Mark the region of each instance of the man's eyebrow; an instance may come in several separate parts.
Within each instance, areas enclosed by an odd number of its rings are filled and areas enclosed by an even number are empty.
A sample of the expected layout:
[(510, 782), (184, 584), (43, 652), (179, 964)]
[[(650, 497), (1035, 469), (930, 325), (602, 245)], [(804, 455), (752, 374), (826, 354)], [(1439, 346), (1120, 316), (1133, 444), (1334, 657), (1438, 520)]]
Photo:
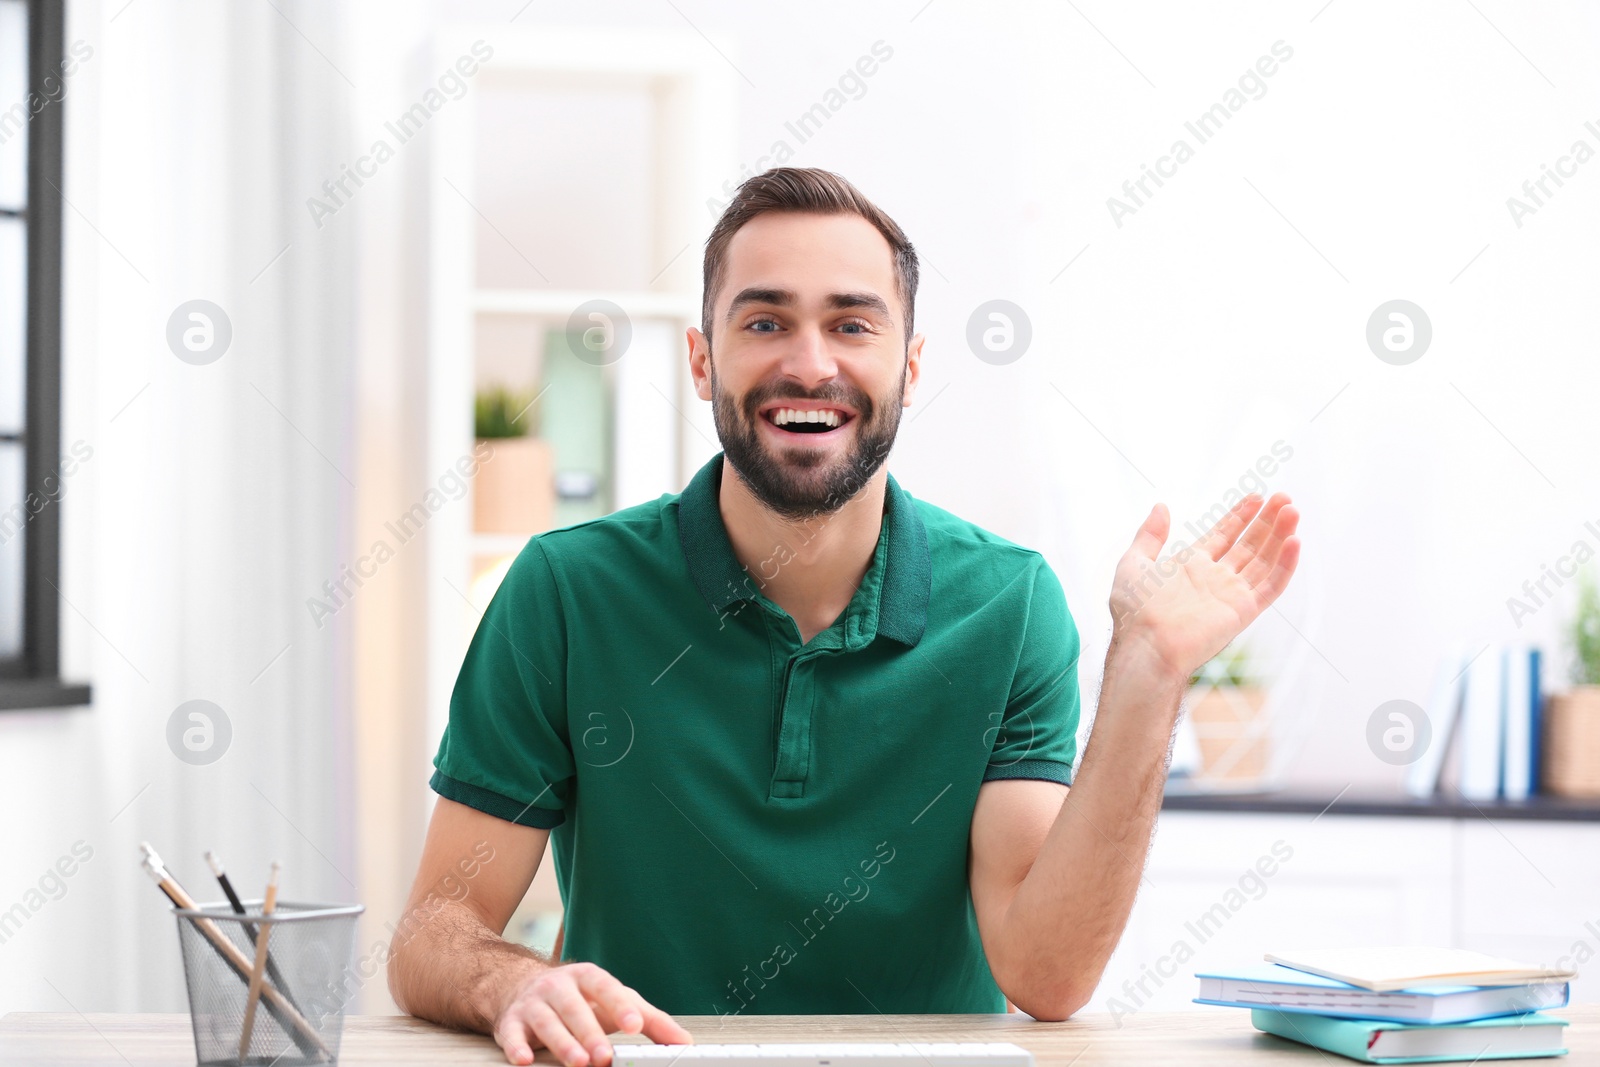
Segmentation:
[(868, 292), (832, 293), (827, 302), (829, 308), (836, 309), (862, 308), (875, 311), (886, 317), (890, 316), (890, 310), (885, 300), (876, 293)]
[[(789, 290), (770, 288), (748, 287), (737, 294), (731, 302), (726, 318), (730, 322), (738, 310), (751, 304), (765, 304), (789, 308), (798, 302), (796, 294)], [(875, 292), (860, 291), (830, 294), (825, 303), (829, 309), (842, 309), (859, 308), (873, 311), (890, 318), (891, 312), (885, 300)]]
[(788, 307), (797, 302), (796, 294), (792, 291), (772, 288), (748, 287), (739, 292), (732, 300), (725, 319), (730, 322), (740, 308), (752, 304), (765, 304)]

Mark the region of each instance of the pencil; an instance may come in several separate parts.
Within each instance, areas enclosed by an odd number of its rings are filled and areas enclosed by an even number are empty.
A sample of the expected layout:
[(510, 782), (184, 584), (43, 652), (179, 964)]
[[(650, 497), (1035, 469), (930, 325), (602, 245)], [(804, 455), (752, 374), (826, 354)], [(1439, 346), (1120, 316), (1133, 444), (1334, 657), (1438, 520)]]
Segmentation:
[[(204, 857), (235, 913), (239, 915), (247, 915), (247, 910), (232, 884), (220, 859), (214, 851), (206, 850)], [(267, 958), (267, 975), (291, 1003), (298, 1009), (298, 1004), (293, 995), (277, 964), (276, 958), (269, 954)], [(255, 924), (247, 922), (240, 923), (253, 945), (257, 937)]]
[[(326, 1060), (332, 1060), (332, 1054), (317, 1032), (292, 1004), (274, 986), (266, 985), (262, 991), (268, 1010), (307, 1055)], [(141, 865), (175, 907), (185, 910), (199, 910), (196, 903), (168, 872), (151, 846), (147, 842), (140, 845), (144, 854)], [(251, 965), (240, 949), (209, 918), (194, 919), (194, 925), (241, 980), (248, 982)]]
[[(251, 970), (248, 995), (238, 1054), (239, 1064), (243, 1064), (248, 1052), (256, 1011), (262, 988), (262, 980), (268, 955), (268, 943), (272, 926), (272, 922), (262, 922), (255, 940), (256, 950), (254, 962)], [(268, 884), (265, 893), (262, 911), (263, 918), (270, 917), (275, 908), (280, 866), (275, 860), (271, 865)]]

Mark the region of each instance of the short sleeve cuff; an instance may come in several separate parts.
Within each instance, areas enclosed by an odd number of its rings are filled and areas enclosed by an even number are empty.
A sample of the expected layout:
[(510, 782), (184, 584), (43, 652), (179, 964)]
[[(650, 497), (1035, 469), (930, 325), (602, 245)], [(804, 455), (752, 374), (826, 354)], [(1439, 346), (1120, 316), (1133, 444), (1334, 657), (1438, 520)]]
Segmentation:
[(1072, 764), (1048, 759), (1023, 759), (1009, 763), (989, 766), (983, 778), (984, 782), (1000, 780), (1023, 779), (1044, 780), (1067, 786), (1072, 784)]
[(436, 770), (430, 781), (430, 787), (441, 796), (518, 825), (547, 829), (553, 828), (565, 821), (565, 811), (538, 807), (531, 803), (520, 802), (487, 789), (452, 778)]

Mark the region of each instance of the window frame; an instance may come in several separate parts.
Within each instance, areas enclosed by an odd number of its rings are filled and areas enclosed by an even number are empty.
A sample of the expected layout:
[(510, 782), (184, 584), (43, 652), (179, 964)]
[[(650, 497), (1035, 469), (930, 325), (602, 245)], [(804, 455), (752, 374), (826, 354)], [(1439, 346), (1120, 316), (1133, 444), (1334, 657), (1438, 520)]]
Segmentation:
[[(24, 522), (22, 651), (0, 662), (0, 711), (86, 705), (91, 701), (88, 684), (64, 682), (59, 676), (60, 628), (60, 499), (42, 489), (51, 479), (60, 480), (62, 251), (64, 139), (64, 93), (28, 119), (26, 183), (21, 217), (26, 228), (25, 386), (22, 434), (15, 436), (24, 449), (24, 501), (35, 492), (47, 497), (50, 503)], [(61, 77), (65, 57), (65, 0), (22, 0), (27, 14), (28, 92), (37, 92), (48, 76)]]

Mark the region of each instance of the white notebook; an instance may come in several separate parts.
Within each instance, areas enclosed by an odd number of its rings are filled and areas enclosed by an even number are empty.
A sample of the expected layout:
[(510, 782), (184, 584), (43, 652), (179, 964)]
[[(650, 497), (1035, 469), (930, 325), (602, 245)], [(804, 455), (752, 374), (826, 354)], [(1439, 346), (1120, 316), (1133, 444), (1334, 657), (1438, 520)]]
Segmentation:
[(1363, 948), (1312, 948), (1277, 954), (1267, 953), (1265, 960), (1376, 992), (1442, 986), (1500, 986), (1569, 981), (1578, 975), (1574, 970), (1539, 966), (1462, 949), (1396, 946)]

